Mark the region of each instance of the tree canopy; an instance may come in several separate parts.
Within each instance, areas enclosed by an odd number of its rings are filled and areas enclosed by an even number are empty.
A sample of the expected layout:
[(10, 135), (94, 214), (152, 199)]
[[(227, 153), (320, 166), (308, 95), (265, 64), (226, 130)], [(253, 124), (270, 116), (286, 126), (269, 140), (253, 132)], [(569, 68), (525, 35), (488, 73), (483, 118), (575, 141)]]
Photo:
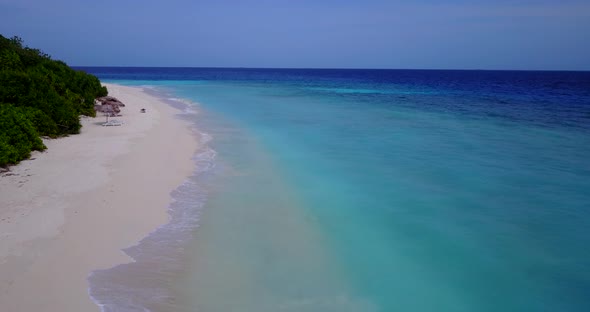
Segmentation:
[(6, 38), (0, 34), (0, 166), (17, 163), (21, 160), (29, 157), (32, 150), (41, 150), (46, 149), (39, 137), (44, 136), (53, 138), (66, 135), (79, 133), (81, 127), (79, 115), (95, 116), (94, 105), (94, 98), (107, 95), (107, 89), (103, 87), (97, 77), (83, 72), (74, 70), (62, 61), (52, 60), (50, 56), (37, 49), (30, 48), (24, 45), (22, 39), (18, 37)]

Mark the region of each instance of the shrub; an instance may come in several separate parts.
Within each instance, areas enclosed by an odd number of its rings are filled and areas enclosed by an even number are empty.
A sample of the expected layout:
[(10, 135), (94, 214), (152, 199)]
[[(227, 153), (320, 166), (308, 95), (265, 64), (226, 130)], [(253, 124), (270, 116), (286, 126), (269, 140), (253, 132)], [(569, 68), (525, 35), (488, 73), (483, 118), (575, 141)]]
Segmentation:
[(13, 164), (29, 156), (31, 150), (40, 150), (45, 148), (39, 136), (57, 137), (63, 135), (79, 133), (81, 126), (79, 119), (79, 115), (95, 116), (94, 105), (94, 99), (108, 94), (107, 90), (96, 77), (70, 68), (67, 64), (61, 61), (52, 60), (50, 56), (38, 50), (24, 46), (21, 38), (15, 37), (9, 39), (0, 35), (0, 104), (0, 117), (0, 165)]
[(21, 160), (29, 157), (32, 150), (43, 150), (46, 148), (39, 137), (31, 120), (27, 117), (27, 113), (24, 109), (20, 109), (8, 104), (0, 104), (0, 166), (16, 163)]

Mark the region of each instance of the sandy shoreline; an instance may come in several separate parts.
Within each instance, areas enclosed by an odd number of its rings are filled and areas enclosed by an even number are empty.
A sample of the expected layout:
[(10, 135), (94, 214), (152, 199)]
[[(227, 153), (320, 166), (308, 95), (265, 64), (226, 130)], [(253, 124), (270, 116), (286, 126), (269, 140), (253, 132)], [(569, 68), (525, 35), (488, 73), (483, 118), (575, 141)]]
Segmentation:
[[(82, 134), (54, 140), (46, 140), (47, 152), (33, 154), (32, 159), (11, 168), (10, 175), (0, 175), (0, 310), (14, 312), (51, 311), (100, 311), (88, 295), (87, 275), (93, 270), (108, 268), (131, 260), (120, 250), (136, 243), (150, 232), (168, 220), (166, 210), (171, 200), (170, 193), (192, 173), (194, 165), (192, 158), (198, 143), (187, 123), (174, 117), (178, 110), (137, 88), (106, 84), (110, 95), (117, 97), (127, 105), (118, 119), (124, 122), (123, 126), (101, 127), (104, 117), (84, 118)], [(148, 110), (144, 115), (138, 111), (142, 108)]]

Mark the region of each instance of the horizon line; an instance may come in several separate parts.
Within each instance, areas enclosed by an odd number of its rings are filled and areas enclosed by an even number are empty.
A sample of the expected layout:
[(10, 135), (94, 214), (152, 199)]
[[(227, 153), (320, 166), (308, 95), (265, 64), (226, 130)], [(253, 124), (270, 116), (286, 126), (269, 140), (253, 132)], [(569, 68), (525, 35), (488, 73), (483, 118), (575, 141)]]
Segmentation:
[(590, 69), (471, 69), (449, 68), (382, 68), (340, 67), (342, 68), (334, 67), (245, 67), (241, 66), (237, 67), (211, 66), (134, 66), (127, 66), (117, 65), (113, 66), (97, 65), (69, 65), (74, 68), (154, 68), (199, 69), (267, 69), (290, 70), (385, 70), (393, 70), (391, 71), (400, 70), (431, 71), (511, 71), (534, 72), (590, 72)]

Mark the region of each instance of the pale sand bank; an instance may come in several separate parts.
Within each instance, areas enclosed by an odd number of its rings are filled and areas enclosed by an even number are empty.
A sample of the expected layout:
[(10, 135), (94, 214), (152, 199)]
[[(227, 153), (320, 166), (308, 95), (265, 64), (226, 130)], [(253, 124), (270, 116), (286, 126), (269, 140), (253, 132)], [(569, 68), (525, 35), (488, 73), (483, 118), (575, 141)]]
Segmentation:
[[(127, 105), (117, 119), (124, 122), (123, 126), (101, 127), (104, 117), (83, 119), (82, 134), (54, 140), (46, 140), (47, 152), (33, 154), (33, 158), (11, 168), (12, 176), (0, 175), (0, 311), (21, 312), (43, 311), (68, 312), (100, 311), (88, 295), (87, 277), (92, 270), (108, 268), (131, 260), (120, 249), (133, 245), (150, 232), (168, 220), (167, 209), (171, 199), (170, 192), (178, 186), (192, 173), (194, 164), (191, 158), (199, 145), (187, 123), (173, 117), (180, 111), (137, 88), (106, 84), (110, 95), (117, 97)], [(148, 113), (140, 113), (140, 108), (145, 108)]]

